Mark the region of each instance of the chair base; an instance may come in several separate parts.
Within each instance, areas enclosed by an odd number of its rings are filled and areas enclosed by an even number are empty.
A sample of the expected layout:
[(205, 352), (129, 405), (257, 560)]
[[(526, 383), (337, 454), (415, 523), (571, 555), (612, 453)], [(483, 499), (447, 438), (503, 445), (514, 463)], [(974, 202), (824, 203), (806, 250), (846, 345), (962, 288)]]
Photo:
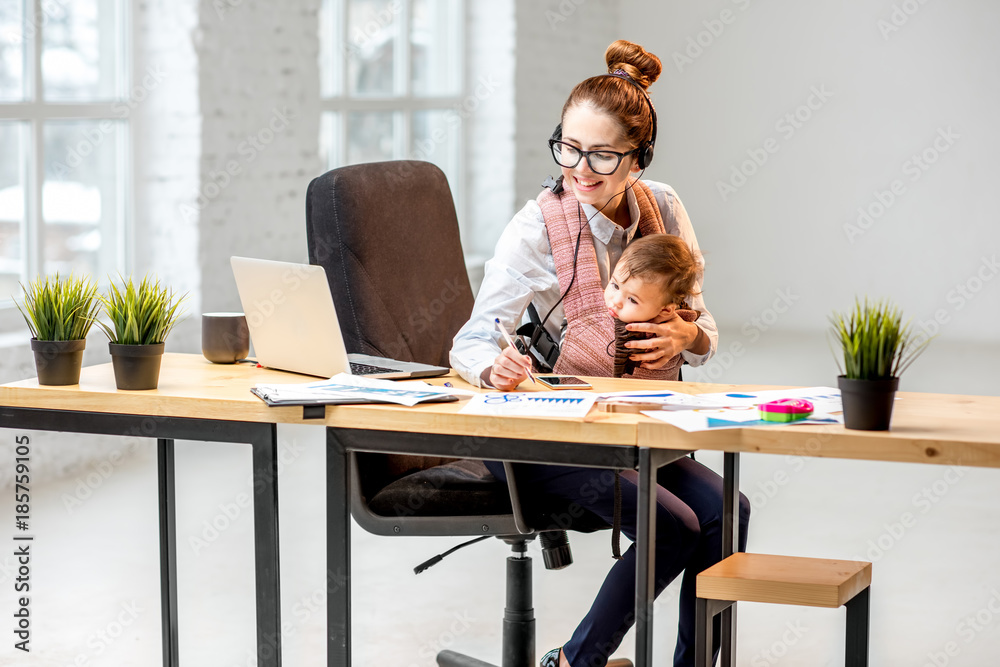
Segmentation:
[[(500, 666), (449, 650), (440, 651), (436, 657), (438, 667), (533, 667), (537, 664), (535, 653), (535, 621), (533, 613), (532, 586), (532, 559), (526, 555), (526, 540), (505, 538), (515, 555), (507, 558), (506, 581), (506, 601), (503, 623), (502, 650), (502, 661)], [(607, 667), (634, 667), (629, 660), (617, 659), (608, 661)]]

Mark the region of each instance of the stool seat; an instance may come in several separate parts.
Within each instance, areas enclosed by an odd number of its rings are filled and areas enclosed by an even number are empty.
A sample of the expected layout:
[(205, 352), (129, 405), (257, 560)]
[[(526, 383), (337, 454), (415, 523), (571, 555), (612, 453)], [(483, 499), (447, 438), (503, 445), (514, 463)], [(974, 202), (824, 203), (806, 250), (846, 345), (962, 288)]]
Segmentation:
[(736, 553), (697, 575), (697, 597), (716, 600), (757, 602), (834, 608), (844, 605), (871, 584), (872, 566), (869, 562), (850, 561), (749, 553)]

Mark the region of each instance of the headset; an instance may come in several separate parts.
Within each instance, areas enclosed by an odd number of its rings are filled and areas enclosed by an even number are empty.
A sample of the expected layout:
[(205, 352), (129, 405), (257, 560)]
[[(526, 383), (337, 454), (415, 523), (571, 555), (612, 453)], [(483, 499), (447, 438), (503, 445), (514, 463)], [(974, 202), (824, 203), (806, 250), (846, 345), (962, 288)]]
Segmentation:
[[(563, 301), (575, 281), (576, 267), (584, 223), (581, 216), (581, 223), (574, 252), (574, 269), (570, 283), (557, 301), (543, 318), (539, 318), (533, 303), (529, 303), (527, 308), (530, 322), (518, 328), (515, 333), (529, 337), (529, 342), (526, 346), (518, 337), (516, 346), (521, 354), (527, 354), (531, 348), (536, 349), (541, 357), (540, 362), (552, 369), (560, 353), (559, 345), (543, 327), (556, 307)], [(652, 161), (657, 132), (657, 119), (655, 110), (648, 95), (644, 89), (621, 69), (617, 69), (613, 72), (605, 75), (622, 79), (638, 89), (650, 112), (652, 123), (652, 128), (649, 140), (643, 141), (634, 151), (638, 168), (644, 171)], [(556, 194), (563, 192), (563, 175), (555, 179), (550, 176), (541, 184)], [(549, 145), (562, 139), (562, 126), (560, 122), (556, 127), (549, 139)], [(621, 193), (617, 193), (593, 215), (600, 212)], [(630, 181), (623, 193), (633, 185)], [(592, 217), (585, 224), (589, 223)]]
[[(656, 113), (648, 94), (642, 87), (622, 70), (618, 69), (606, 75), (621, 79), (636, 87), (649, 109), (652, 122), (652, 128), (650, 138), (641, 142), (634, 151), (639, 169), (644, 170), (650, 165), (654, 154), (654, 146), (656, 141), (658, 124)], [(550, 176), (542, 183), (543, 187), (548, 187), (557, 194), (563, 191), (561, 175), (558, 179), (554, 179)], [(556, 127), (549, 139), (550, 149), (552, 143), (562, 140), (562, 126), (560, 122)]]

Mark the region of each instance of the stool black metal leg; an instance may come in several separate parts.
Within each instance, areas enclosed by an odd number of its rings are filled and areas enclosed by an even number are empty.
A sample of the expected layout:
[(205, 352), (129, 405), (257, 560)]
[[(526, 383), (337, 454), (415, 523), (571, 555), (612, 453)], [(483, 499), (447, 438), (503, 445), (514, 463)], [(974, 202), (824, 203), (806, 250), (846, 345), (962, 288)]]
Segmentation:
[(696, 599), (696, 634), (695, 657), (695, 667), (712, 667), (713, 619), (708, 607), (708, 600), (701, 598)]
[(257, 601), (257, 664), (261, 667), (278, 667), (281, 662), (281, 639), (279, 569), (279, 550), (277, 456), (277, 436), (275, 424), (267, 424), (255, 433), (252, 440), (255, 562)]
[(161, 629), (163, 649), (163, 666), (168, 667), (178, 667), (178, 633), (176, 567), (176, 532), (174, 454), (174, 439), (157, 439), (157, 457), (159, 496), (159, 511), (161, 578)]
[(846, 644), (846, 667), (867, 667), (869, 652), (870, 604), (870, 587), (867, 587), (846, 603), (847, 613)]
[(714, 658), (713, 645), (714, 628), (713, 628), (715, 616), (730, 610), (735, 610), (735, 602), (696, 598), (696, 631), (695, 654), (695, 667), (713, 667)]

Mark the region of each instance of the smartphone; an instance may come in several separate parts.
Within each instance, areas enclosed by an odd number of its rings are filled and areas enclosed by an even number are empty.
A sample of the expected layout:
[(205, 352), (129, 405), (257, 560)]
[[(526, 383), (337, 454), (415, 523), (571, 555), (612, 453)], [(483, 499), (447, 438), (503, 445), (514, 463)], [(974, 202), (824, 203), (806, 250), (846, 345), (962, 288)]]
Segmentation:
[(573, 376), (537, 375), (534, 377), (544, 385), (552, 389), (590, 389), (593, 387), (585, 381), (577, 377)]

